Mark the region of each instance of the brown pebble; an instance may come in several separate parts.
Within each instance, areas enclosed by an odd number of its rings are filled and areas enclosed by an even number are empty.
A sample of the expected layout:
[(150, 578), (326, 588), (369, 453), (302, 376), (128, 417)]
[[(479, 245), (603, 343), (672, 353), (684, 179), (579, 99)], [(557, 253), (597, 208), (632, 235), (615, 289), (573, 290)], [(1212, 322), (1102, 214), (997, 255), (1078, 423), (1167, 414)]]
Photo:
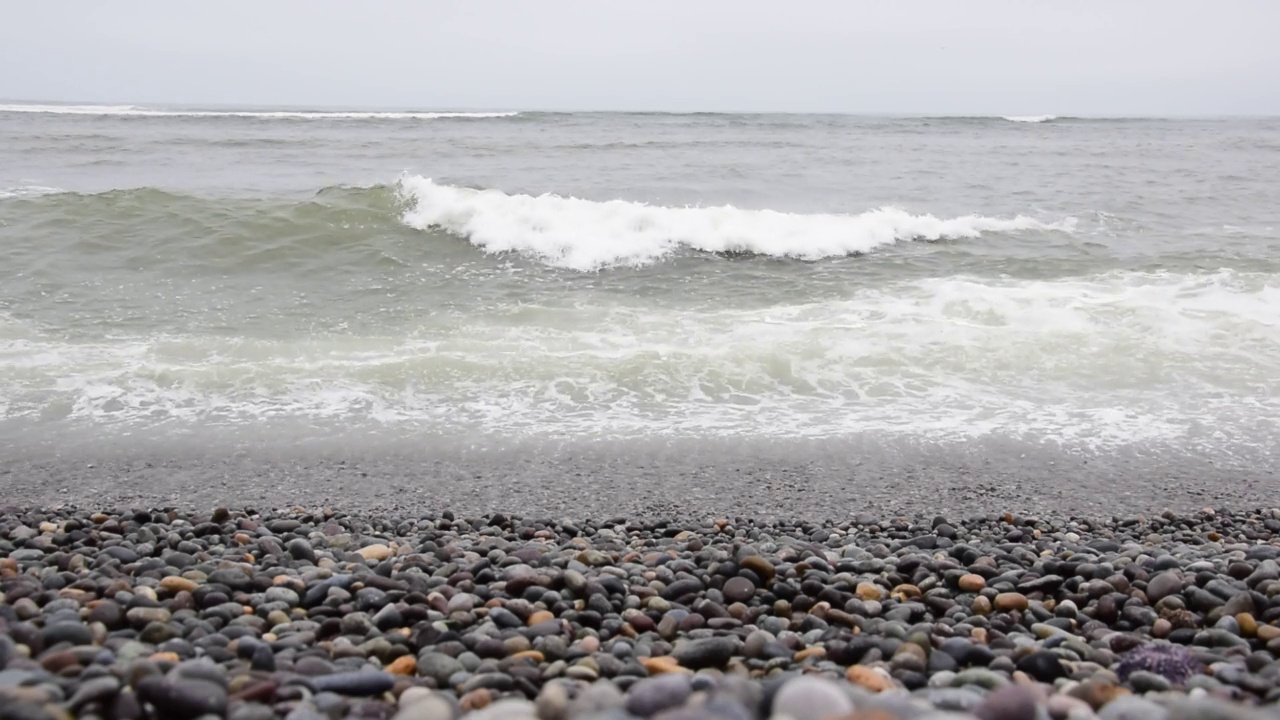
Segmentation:
[(923, 593), (918, 586), (911, 584), (902, 584), (897, 586), (892, 590), (891, 594), (896, 600), (909, 599), (921, 597)]
[(659, 656), (657, 657), (643, 657), (639, 658), (640, 662), (651, 675), (680, 672), (686, 672), (687, 670), (678, 664), (674, 658), (669, 656)]
[(1174, 629), (1171, 622), (1164, 618), (1158, 618), (1152, 626), (1151, 633), (1154, 638), (1161, 639), (1166, 638)]
[(870, 667), (861, 665), (854, 665), (848, 668), (846, 675), (847, 679), (854, 684), (877, 693), (892, 689), (896, 686), (888, 676)]
[(1006, 612), (1026, 610), (1029, 603), (1027, 598), (1020, 593), (1012, 592), (998, 594), (995, 599), (994, 604), (995, 609), (999, 612)]
[(459, 706), (464, 711), (478, 710), (487, 706), (492, 702), (493, 696), (491, 691), (485, 688), (478, 688), (462, 696), (459, 700)]
[(75, 654), (69, 651), (62, 651), (48, 654), (40, 658), (40, 665), (46, 670), (51, 673), (57, 674), (68, 668), (76, 668), (77, 675), (81, 668)]
[(1280, 637), (1280, 627), (1268, 624), (1259, 624), (1256, 628), (1257, 637), (1264, 642), (1269, 642)]
[(366, 560), (370, 559), (379, 561), (384, 560), (392, 556), (395, 552), (388, 545), (379, 543), (361, 548), (355, 552)]
[(800, 663), (810, 658), (816, 658), (820, 660), (826, 657), (826, 651), (824, 647), (819, 646), (815, 646), (796, 652), (793, 659), (794, 663)]
[(530, 615), (527, 621), (527, 626), (533, 626), (541, 623), (550, 621), (555, 619), (555, 615), (549, 611), (545, 610), (539, 610)]
[(972, 605), (972, 610), (975, 615), (986, 615), (990, 613), (992, 609), (991, 601), (985, 596), (979, 595), (974, 598)]
[(776, 571), (772, 563), (762, 556), (756, 555), (750, 555), (742, 559), (741, 566), (757, 574), (765, 584), (771, 583), (776, 575)]
[(857, 584), (855, 591), (858, 597), (864, 601), (877, 601), (881, 600), (883, 596), (883, 592), (881, 588), (873, 583), (865, 582)]
[[(274, 694), (278, 686), (275, 682), (269, 681), (263, 681), (250, 684), (246, 683), (244, 687), (237, 692), (233, 690), (232, 700), (248, 702), (258, 702), (265, 703), (269, 701)], [(233, 682), (229, 689), (235, 688), (235, 678)]]
[(975, 593), (983, 590), (986, 586), (986, 581), (982, 576), (975, 574), (966, 574), (961, 577), (958, 582), (959, 589), (964, 592)]
[(416, 674), (417, 666), (416, 658), (412, 655), (403, 655), (395, 660), (386, 667), (386, 672), (395, 675), (399, 675), (410, 676)]
[(1235, 615), (1235, 620), (1239, 626), (1242, 637), (1253, 637), (1257, 634), (1258, 628), (1258, 624), (1253, 615), (1247, 612), (1242, 612)]
[(1068, 695), (1075, 697), (1086, 702), (1096, 711), (1100, 709), (1109, 702), (1119, 696), (1130, 694), (1127, 689), (1099, 679), (1091, 679), (1081, 683), (1068, 691)]
[(159, 587), (173, 594), (184, 591), (191, 592), (199, 587), (198, 583), (189, 579), (178, 576), (169, 576), (162, 579), (159, 584)]

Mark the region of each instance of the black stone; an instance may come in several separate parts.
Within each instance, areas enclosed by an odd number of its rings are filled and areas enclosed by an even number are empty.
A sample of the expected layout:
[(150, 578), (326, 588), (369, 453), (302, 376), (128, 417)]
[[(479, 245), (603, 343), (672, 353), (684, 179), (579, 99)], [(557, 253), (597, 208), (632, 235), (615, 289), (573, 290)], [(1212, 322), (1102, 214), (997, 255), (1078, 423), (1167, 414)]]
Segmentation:
[(1052, 683), (1059, 678), (1066, 677), (1068, 673), (1057, 656), (1049, 652), (1040, 651), (1032, 653), (1019, 660), (1016, 666), (1018, 670), (1043, 683)]

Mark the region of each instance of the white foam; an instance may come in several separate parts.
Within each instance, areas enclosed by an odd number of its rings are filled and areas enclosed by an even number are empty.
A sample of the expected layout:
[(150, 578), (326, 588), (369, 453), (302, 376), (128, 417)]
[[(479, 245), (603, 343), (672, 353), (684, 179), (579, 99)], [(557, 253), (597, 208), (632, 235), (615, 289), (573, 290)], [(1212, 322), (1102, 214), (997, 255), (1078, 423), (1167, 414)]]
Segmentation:
[(1042, 123), (1051, 121), (1057, 119), (1057, 116), (1053, 115), (1036, 115), (1032, 116), (1002, 116), (1002, 119), (1013, 122), (1030, 123)]
[(35, 185), (25, 185), (6, 188), (0, 188), (0, 199), (35, 197), (43, 195), (56, 194), (66, 192), (58, 188)]
[(442, 119), (479, 119), (513, 117), (519, 112), (464, 112), (372, 111), (314, 111), (300, 110), (278, 111), (167, 109), (128, 105), (63, 105), (8, 104), (0, 106), (0, 112), (137, 117), (231, 117), (273, 119)]
[(662, 307), (641, 300), (600, 305), (528, 304), (514, 323), (507, 307), (476, 309), (456, 324), (424, 325), (415, 337), (378, 336), (257, 339), (190, 336), (121, 338), (97, 342), (73, 342), (0, 317), (0, 419), (57, 418), (124, 425), (187, 421), (248, 425), (275, 417), (471, 428), (506, 435), (590, 436), (679, 435), (838, 437), (856, 433), (900, 433), (953, 441), (989, 436), (1041, 438), (1104, 449), (1140, 442), (1166, 442), (1184, 448), (1220, 446), (1205, 431), (1227, 433), (1234, 443), (1273, 443), (1280, 399), (1268, 391), (1280, 369), (1280, 289), (1270, 274), (1225, 271), (1191, 274), (1123, 272), (1054, 279), (941, 277), (850, 289), (843, 298), (752, 307)]
[(857, 214), (801, 214), (731, 207), (665, 207), (621, 200), (600, 202), (548, 194), (535, 196), (441, 185), (419, 175), (402, 178), (399, 189), (409, 204), (402, 221), (418, 229), (439, 228), (467, 239), (489, 253), (516, 252), (533, 256), (552, 265), (584, 271), (619, 265), (638, 266), (653, 263), (682, 248), (718, 253), (746, 253), (811, 260), (865, 253), (899, 241), (973, 238), (988, 232), (1049, 231), (1071, 232), (1075, 218), (1048, 223), (1025, 216), (1001, 218), (972, 215), (943, 219), (888, 207)]

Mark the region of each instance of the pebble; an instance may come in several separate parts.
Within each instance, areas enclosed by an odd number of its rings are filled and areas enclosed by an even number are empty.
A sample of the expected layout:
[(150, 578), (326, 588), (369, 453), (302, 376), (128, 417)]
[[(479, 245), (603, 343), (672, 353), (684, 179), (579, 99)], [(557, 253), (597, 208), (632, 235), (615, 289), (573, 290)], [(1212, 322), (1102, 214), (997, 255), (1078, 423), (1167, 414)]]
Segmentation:
[(998, 612), (1008, 612), (1026, 610), (1029, 604), (1026, 596), (1020, 593), (1013, 592), (999, 593), (995, 598), (993, 602), (994, 609)]
[(1250, 717), (1247, 705), (1280, 700), (1280, 511), (1198, 513), (1119, 520), (977, 517), (969, 519), (880, 518), (866, 512), (848, 523), (784, 523), (736, 519), (702, 523), (632, 519), (568, 523), (495, 515), (481, 518), (376, 516), (317, 510), (269, 511), (219, 508), (210, 513), (10, 509), (0, 513), (0, 701), (15, 717), (174, 718), (213, 716), (249, 720), (349, 717), (410, 720), (627, 718), (857, 717), (861, 720), (944, 720), (948, 713), (967, 713), (984, 720), (1154, 720)]
[(1098, 720), (1167, 720), (1170, 716), (1169, 710), (1154, 702), (1140, 697), (1132, 696), (1120, 696), (1109, 702), (1098, 711)]
[(980, 720), (1035, 720), (1038, 708), (1036, 697), (1026, 688), (1013, 684), (1008, 684), (993, 690), (972, 712)]
[(626, 710), (633, 715), (641, 717), (649, 717), (667, 709), (682, 706), (692, 692), (692, 687), (689, 677), (683, 674), (663, 674), (655, 677), (643, 679), (631, 686), (628, 690), (625, 703)]
[(829, 679), (812, 676), (802, 676), (786, 681), (773, 697), (772, 710), (775, 717), (779, 716), (788, 717), (794, 720), (822, 720), (826, 718), (837, 717), (852, 712), (855, 708), (853, 701), (849, 694)]
[(694, 669), (724, 667), (732, 656), (742, 647), (742, 642), (733, 637), (712, 637), (699, 639), (685, 640), (678, 643), (672, 652), (672, 657), (682, 667)]

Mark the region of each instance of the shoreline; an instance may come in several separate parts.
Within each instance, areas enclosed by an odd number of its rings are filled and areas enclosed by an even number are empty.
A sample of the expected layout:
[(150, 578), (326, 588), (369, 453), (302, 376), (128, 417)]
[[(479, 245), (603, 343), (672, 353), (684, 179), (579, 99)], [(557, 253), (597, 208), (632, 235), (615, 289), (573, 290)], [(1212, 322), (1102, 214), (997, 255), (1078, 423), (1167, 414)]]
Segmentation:
[(743, 438), (638, 438), (631, 440), (533, 440), (353, 432), (309, 436), (300, 429), (265, 432), (256, 438), (241, 430), (178, 437), (89, 435), (46, 438), (40, 443), (18, 437), (1, 439), (0, 495), (10, 505), (39, 506), (70, 502), (106, 507), (175, 507), (194, 511), (220, 505), (286, 508), (298, 503), (355, 511), (409, 513), (450, 511), (471, 515), (499, 512), (558, 518), (614, 516), (704, 518), (730, 516), (843, 520), (861, 511), (889, 515), (943, 514), (961, 516), (1011, 512), (1048, 517), (1097, 517), (1195, 511), (1207, 506), (1241, 509), (1270, 506), (1280, 492), (1277, 466), (1266, 452), (1212, 455), (1144, 446), (1105, 452), (995, 439), (939, 444), (870, 436), (820, 440)]
[(1280, 701), (1280, 510), (1153, 514), (1141, 519), (1063, 521), (995, 514), (984, 518), (863, 516), (843, 523), (758, 521), (749, 519), (546, 521), (503, 515), (345, 513), (331, 510), (260, 511), (215, 507), (199, 511), (0, 508), (0, 710), (23, 718), (216, 716), (239, 719), (353, 717), (425, 720), (470, 716), (481, 720), (651, 717), (814, 720), (835, 715), (913, 720), (941, 712), (992, 720), (1268, 718), (1253, 706)]

